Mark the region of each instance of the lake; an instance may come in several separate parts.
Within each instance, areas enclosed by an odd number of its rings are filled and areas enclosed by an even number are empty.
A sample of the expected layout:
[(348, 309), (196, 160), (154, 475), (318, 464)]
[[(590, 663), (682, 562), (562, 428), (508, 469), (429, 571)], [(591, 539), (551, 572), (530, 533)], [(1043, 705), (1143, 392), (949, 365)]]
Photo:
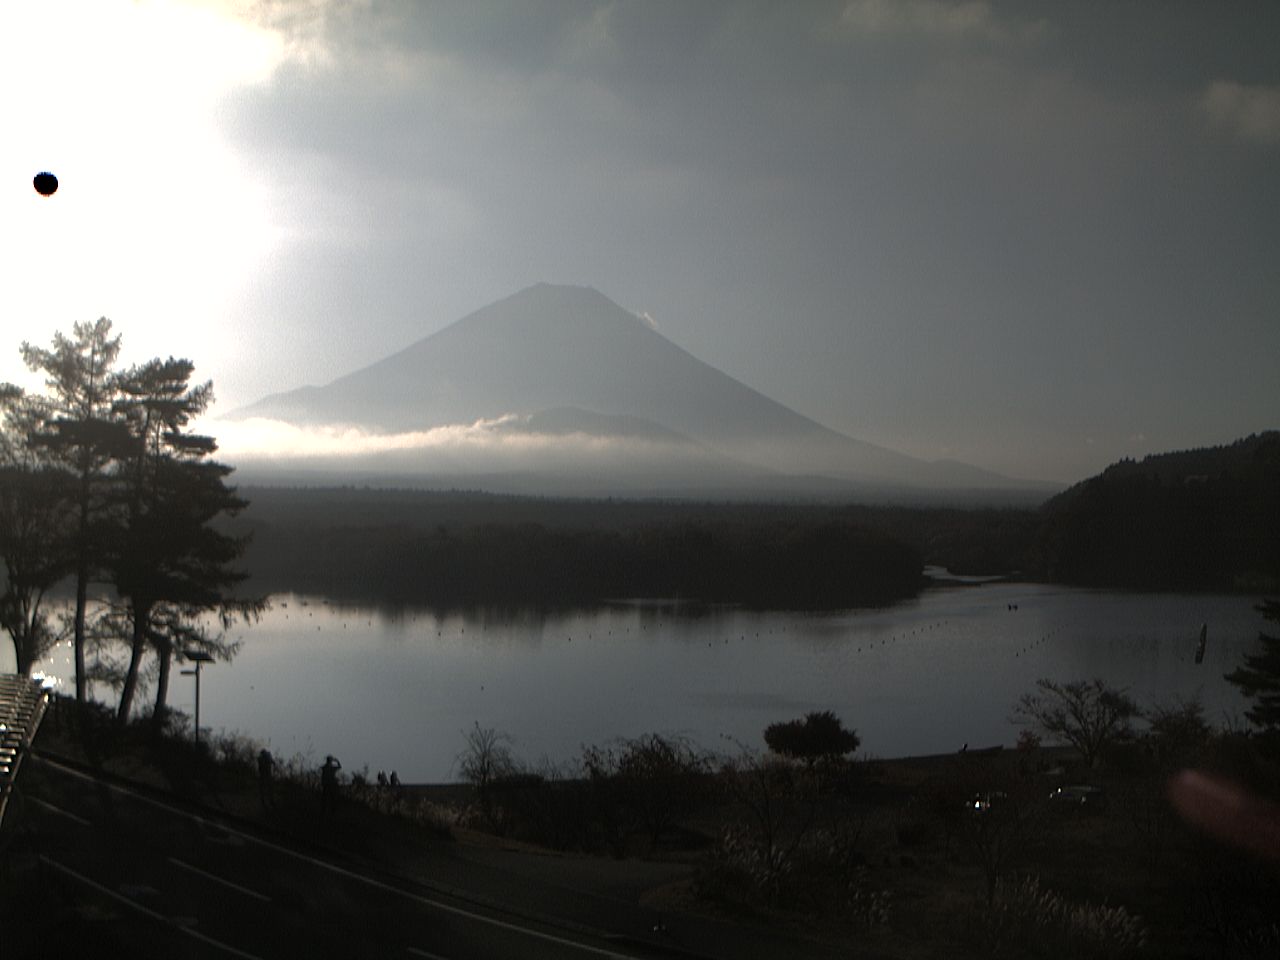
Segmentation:
[[(1019, 729), (1008, 721), (1013, 703), (1041, 677), (1066, 680), (1099, 676), (1145, 703), (1198, 695), (1214, 723), (1242, 724), (1246, 702), (1223, 678), (1254, 646), (1263, 623), (1250, 596), (1111, 593), (1018, 582), (931, 586), (915, 600), (876, 610), (805, 614), (649, 602), (617, 603), (579, 612), (437, 612), (336, 607), (318, 598), (278, 595), (259, 623), (233, 631), (244, 643), (234, 662), (207, 665), (202, 676), (202, 724), (264, 740), (278, 756), (307, 755), (317, 766), (328, 752), (338, 756), (347, 771), (395, 769), (406, 783), (451, 780), (465, 732), (475, 723), (511, 734), (515, 754), (528, 761), (572, 761), (582, 745), (653, 732), (682, 735), (711, 750), (736, 753), (738, 743), (761, 749), (764, 726), (830, 708), (862, 736), (862, 752), (883, 757), (937, 753), (1015, 742)], [(40, 667), (72, 690), (69, 645), (63, 643)], [(193, 681), (174, 673), (170, 704), (190, 713), (194, 704)], [(1194, 652), (1201, 622), (1209, 625), (1206, 661), (1196, 666)], [(4, 649), (0, 669), (12, 669), (11, 649)]]

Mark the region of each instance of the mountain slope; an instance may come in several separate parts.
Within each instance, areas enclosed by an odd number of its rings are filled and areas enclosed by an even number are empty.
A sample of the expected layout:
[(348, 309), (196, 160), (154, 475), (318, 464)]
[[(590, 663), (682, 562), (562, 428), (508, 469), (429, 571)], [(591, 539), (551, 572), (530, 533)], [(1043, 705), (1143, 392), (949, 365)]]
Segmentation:
[(1004, 489), (1032, 486), (960, 464), (924, 462), (835, 432), (774, 401), (682, 350), (635, 316), (593, 289), (539, 284), (482, 309), (391, 356), (322, 387), (309, 387), (274, 395), (232, 413), (231, 418), (265, 417), (303, 425), (346, 424), (381, 433), (419, 431), (450, 424), (467, 424), (515, 415), (529, 417), (570, 409), (605, 417), (647, 421), (735, 460), (766, 470), (826, 476), (863, 484)]

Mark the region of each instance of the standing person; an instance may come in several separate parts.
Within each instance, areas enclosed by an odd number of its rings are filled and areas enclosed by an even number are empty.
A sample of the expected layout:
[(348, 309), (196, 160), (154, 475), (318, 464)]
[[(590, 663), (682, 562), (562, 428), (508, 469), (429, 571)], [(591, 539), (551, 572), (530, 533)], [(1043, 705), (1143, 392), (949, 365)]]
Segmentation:
[(273, 786), (273, 777), (275, 762), (273, 756), (267, 749), (263, 748), (258, 755), (258, 770), (260, 798), (264, 813), (269, 811), (274, 807)]
[(324, 764), (321, 769), (322, 807), (326, 813), (336, 812), (338, 795), (338, 771), (342, 768), (340, 763), (333, 755), (328, 755)]

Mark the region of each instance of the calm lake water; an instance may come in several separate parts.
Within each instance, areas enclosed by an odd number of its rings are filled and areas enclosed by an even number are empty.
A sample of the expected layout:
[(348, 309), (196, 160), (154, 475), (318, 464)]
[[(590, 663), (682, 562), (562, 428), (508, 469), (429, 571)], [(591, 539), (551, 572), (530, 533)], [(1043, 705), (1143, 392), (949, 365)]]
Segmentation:
[[(864, 752), (881, 757), (935, 753), (1013, 743), (1020, 729), (1007, 721), (1012, 705), (1040, 676), (1063, 680), (1097, 676), (1129, 689), (1143, 703), (1198, 695), (1214, 722), (1241, 723), (1246, 703), (1223, 678), (1254, 645), (1262, 622), (1251, 597), (1086, 591), (1031, 583), (930, 587), (919, 599), (881, 610), (804, 614), (623, 602), (580, 613), (437, 613), (340, 608), (313, 597), (278, 596), (259, 624), (233, 631), (244, 643), (234, 662), (209, 665), (202, 678), (202, 724), (263, 740), (279, 756), (337, 754), (347, 771), (396, 769), (406, 783), (451, 780), (465, 731), (475, 723), (510, 733), (518, 757), (565, 762), (579, 755), (581, 745), (650, 732), (684, 735), (709, 750), (736, 752), (735, 742), (760, 748), (765, 725), (829, 708), (861, 734)], [(63, 645), (41, 667), (73, 688), (69, 650)], [(189, 713), (193, 710), (193, 681), (174, 675), (170, 703)], [(1201, 622), (1209, 625), (1207, 656), (1197, 667), (1193, 653)]]

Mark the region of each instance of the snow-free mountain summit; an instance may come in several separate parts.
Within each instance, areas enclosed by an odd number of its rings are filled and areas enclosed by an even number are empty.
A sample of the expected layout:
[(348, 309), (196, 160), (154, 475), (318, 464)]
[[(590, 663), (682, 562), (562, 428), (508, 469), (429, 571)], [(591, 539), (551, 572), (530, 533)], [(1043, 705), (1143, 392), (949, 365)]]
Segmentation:
[[(230, 414), (229, 419), (265, 418), (300, 426), (343, 426), (375, 434), (409, 434), (420, 438), (358, 465), (366, 470), (435, 477), (520, 475), (541, 493), (573, 488), (575, 492), (663, 493), (765, 490), (829, 493), (844, 489), (891, 490), (1046, 491), (1042, 485), (1013, 480), (953, 461), (926, 462), (840, 434), (772, 400), (695, 357), (662, 336), (642, 319), (591, 288), (540, 284), (479, 310), (393, 355), (321, 387), (306, 387), (270, 396)], [(316, 468), (352, 470), (357, 463), (311, 464)]]

